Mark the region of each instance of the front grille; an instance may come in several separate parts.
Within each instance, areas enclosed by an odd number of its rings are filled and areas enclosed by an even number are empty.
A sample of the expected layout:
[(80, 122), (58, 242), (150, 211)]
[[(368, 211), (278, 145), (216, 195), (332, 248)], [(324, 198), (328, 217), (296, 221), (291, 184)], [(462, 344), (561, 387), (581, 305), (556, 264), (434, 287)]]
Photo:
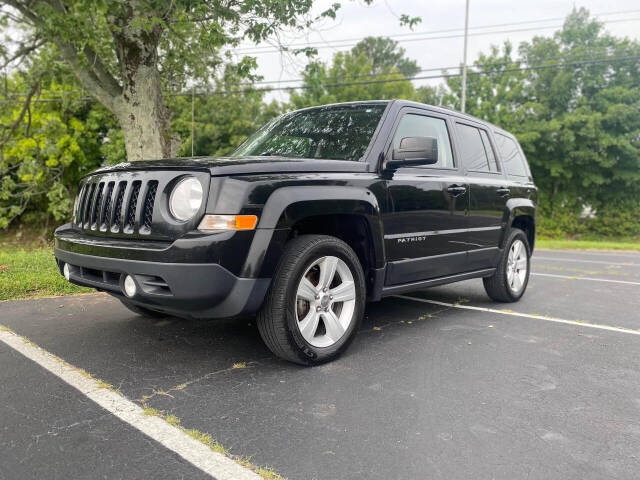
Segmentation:
[(83, 234), (116, 238), (146, 238), (150, 240), (168, 241), (178, 238), (186, 232), (196, 229), (206, 206), (206, 200), (202, 204), (201, 211), (187, 222), (177, 222), (173, 220), (168, 208), (168, 195), (180, 179), (187, 175), (196, 178), (201, 182), (204, 192), (208, 192), (210, 177), (209, 172), (201, 171), (151, 169), (147, 171), (141, 170), (119, 170), (98, 172), (85, 178), (79, 191), (74, 224)]
[[(85, 230), (97, 230), (104, 232), (133, 234), (132, 233), (147, 234), (151, 233), (153, 222), (153, 209), (158, 188), (158, 180), (152, 180), (146, 181), (136, 180), (132, 182), (126, 181), (101, 181), (98, 177), (97, 181), (85, 184), (82, 188), (79, 195), (79, 205), (75, 221), (77, 226)], [(143, 204), (139, 206), (142, 191), (146, 192)], [(142, 213), (141, 218), (137, 216), (140, 207)]]

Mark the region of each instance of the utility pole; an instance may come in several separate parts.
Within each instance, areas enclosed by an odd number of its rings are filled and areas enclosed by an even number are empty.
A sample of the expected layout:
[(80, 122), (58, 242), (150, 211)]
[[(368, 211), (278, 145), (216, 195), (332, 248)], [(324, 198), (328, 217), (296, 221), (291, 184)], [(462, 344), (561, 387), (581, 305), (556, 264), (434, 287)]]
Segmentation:
[(469, 7), (469, 0), (466, 0), (465, 22), (464, 35), (463, 59), (462, 72), (462, 79), (461, 102), (461, 112), (464, 113), (466, 106), (466, 95), (467, 73), (467, 53), (468, 31)]
[(192, 86), (191, 105), (191, 155), (193, 158), (194, 154), (195, 132), (194, 120), (195, 116), (195, 85)]

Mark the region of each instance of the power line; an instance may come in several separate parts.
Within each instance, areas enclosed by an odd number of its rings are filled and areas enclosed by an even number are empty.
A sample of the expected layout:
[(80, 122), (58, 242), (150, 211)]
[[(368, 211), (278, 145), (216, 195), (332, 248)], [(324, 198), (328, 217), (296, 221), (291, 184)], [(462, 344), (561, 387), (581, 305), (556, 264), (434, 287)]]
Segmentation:
[[(451, 35), (433, 36), (435, 34), (442, 33), (461, 32), (461, 28), (444, 30), (417, 32), (403, 34), (387, 35), (384, 37), (393, 38), (399, 38), (398, 43), (420, 41), (450, 39), (464, 37), (463, 33)], [(354, 38), (321, 41), (317, 41), (285, 45), (285, 49), (310, 47), (317, 46), (314, 48), (337, 48), (354, 46), (365, 37), (352, 37)], [(484, 32), (470, 33), (469, 36), (480, 36), (498, 33), (511, 33), (524, 32), (544, 29), (561, 28), (562, 24), (559, 25), (556, 24), (547, 26), (539, 26), (520, 29), (500, 30), (493, 30)], [(557, 17), (552, 19), (517, 22), (471, 27), (468, 30), (479, 30), (488, 28), (503, 27), (541, 23), (552, 21), (564, 20), (564, 18)], [(264, 53), (279, 53), (284, 50), (270, 46), (256, 47), (235, 50), (234, 53), (240, 54), (249, 53), (261, 54)], [(638, 18), (630, 19), (626, 18), (621, 19), (603, 20), (600, 22), (606, 24), (633, 21), (638, 20)], [(638, 13), (640, 10), (630, 10), (626, 11), (612, 12), (600, 14), (600, 16), (616, 15), (626, 13)], [(428, 35), (416, 38), (400, 38), (405, 36), (422, 34)]]
[(464, 42), (463, 52), (462, 75), (461, 102), (461, 112), (465, 114), (466, 100), (467, 74), (467, 56), (468, 34), (469, 7), (469, 0), (466, 0), (465, 17)]
[[(405, 81), (460, 77), (462, 73), (443, 73), (436, 75), (420, 76), (411, 78), (375, 79), (366, 81), (344, 82), (338, 82), (311, 86), (305, 85), (286, 87), (270, 87), (261, 89), (250, 87), (232, 90), (221, 90), (210, 92), (176, 92), (167, 94), (171, 96), (189, 96), (193, 95), (200, 96), (225, 95), (241, 93), (281, 91), (290, 91), (315, 88), (319, 86), (325, 88), (335, 88), (347, 86), (393, 83)], [(610, 57), (597, 59), (538, 65), (500, 69), (473, 71), (469, 71), (467, 75), (488, 75), (548, 69), (585, 66), (607, 63), (615, 63), (633, 60), (640, 61), (640, 55)], [(63, 101), (63, 97), (55, 98), (40, 98), (35, 102), (48, 102)], [(95, 101), (93, 97), (80, 97), (78, 101)], [(24, 97), (26, 94), (11, 94), (15, 97)], [(15, 102), (11, 100), (0, 101), (0, 104)]]
[[(274, 80), (264, 81), (257, 81), (252, 83), (252, 85), (264, 85), (286, 83), (294, 83), (305, 82), (304, 77), (299, 79)], [(555, 60), (559, 61), (564, 60), (581, 61), (598, 60), (605, 57), (589, 57), (575, 58), (571, 56), (558, 56), (556, 57), (549, 57), (544, 60), (546, 61)], [(441, 72), (461, 68), (460, 64), (456, 65), (433, 67), (416, 71), (416, 74), (436, 71)], [(362, 74), (354, 75), (350, 78), (368, 78), (392, 75), (394, 73), (375, 74), (377, 73), (369, 73), (367, 74)], [(511, 65), (518, 62), (518, 60), (514, 60), (507, 62), (492, 63), (492, 67)], [(416, 77), (406, 77), (407, 80), (412, 80)], [(618, 58), (616, 57), (606, 57), (608, 58)], [(473, 67), (471, 64), (469, 67)]]
[[(614, 63), (631, 60), (640, 60), (640, 55), (635, 56), (615, 57), (606, 59), (560, 63), (545, 65), (537, 65), (524, 67), (479, 71), (469, 71), (467, 75), (485, 75), (548, 69), (555, 68), (563, 68), (573, 66), (578, 66), (591, 65), (605, 63)], [(336, 83), (320, 85), (320, 87), (329, 88), (333, 88), (347, 86), (364, 85), (384, 83), (394, 83), (404, 81), (422, 80), (459, 77), (462, 73), (444, 73), (437, 75), (421, 76), (410, 78), (402, 78)], [(317, 86), (300, 85), (300, 86), (283, 87), (267, 88), (263, 89), (229, 90), (212, 92), (209, 94), (220, 95), (225, 94), (242, 93), (252, 91), (261, 91), (265, 92), (276, 91), (291, 91), (299, 89), (307, 89), (316, 88)], [(183, 95), (181, 92), (175, 95)]]

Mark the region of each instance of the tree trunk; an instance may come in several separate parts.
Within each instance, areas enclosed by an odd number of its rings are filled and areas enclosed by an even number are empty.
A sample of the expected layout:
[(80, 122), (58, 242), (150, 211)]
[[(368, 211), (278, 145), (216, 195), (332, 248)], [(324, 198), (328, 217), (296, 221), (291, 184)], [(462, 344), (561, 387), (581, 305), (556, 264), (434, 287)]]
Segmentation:
[(158, 45), (162, 30), (158, 25), (147, 31), (135, 23), (146, 16), (145, 10), (136, 0), (129, 3), (128, 15), (121, 17), (118, 22), (120, 28), (112, 31), (121, 73), (121, 93), (114, 103), (112, 111), (117, 117), (123, 133), (128, 161), (167, 158), (175, 155), (177, 149), (171, 134), (170, 125), (171, 112), (165, 105), (160, 74), (158, 68)]
[(114, 107), (114, 112), (122, 129), (128, 161), (167, 158), (175, 155), (175, 142), (172, 138), (170, 127), (170, 120), (171, 114), (164, 101), (159, 73), (154, 66), (138, 65), (127, 82), (126, 88)]
[[(168, 19), (174, 7), (173, 0), (168, 7), (164, 2), (151, 2), (140, 0), (130, 0), (126, 2), (112, 2), (106, 17), (113, 40), (117, 61), (118, 75), (111, 71), (109, 65), (81, 34), (74, 42), (69, 40), (66, 35), (55, 34), (51, 39), (58, 47), (61, 55), (80, 82), (91, 94), (116, 116), (123, 132), (128, 161), (165, 158), (175, 155), (179, 142), (172, 137), (170, 129), (171, 114), (164, 101), (158, 63), (158, 47), (164, 28), (158, 19)], [(50, 9), (62, 17), (68, 14), (66, 2), (45, 0), (18, 1), (4, 0), (12, 7), (22, 13), (30, 25), (34, 25), (46, 32), (53, 30), (49, 24), (52, 20), (48, 17), (39, 15), (38, 8), (51, 13)], [(43, 40), (36, 34), (37, 44)]]

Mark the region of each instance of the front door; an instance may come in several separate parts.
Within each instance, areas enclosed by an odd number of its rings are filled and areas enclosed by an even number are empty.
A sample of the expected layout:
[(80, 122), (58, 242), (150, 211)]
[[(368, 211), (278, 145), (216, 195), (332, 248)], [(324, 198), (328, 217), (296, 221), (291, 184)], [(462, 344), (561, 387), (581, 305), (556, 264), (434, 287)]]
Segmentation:
[(450, 135), (451, 124), (445, 116), (419, 109), (409, 108), (403, 110), (396, 124), (392, 142), (387, 153), (390, 158), (392, 148), (398, 148), (401, 138), (419, 136), (437, 138), (439, 160), (435, 165), (404, 167), (385, 173), (390, 209), (383, 216), (385, 248), (388, 261), (386, 285), (396, 285), (450, 275), (459, 272), (464, 265), (467, 247), (465, 241), (467, 222), (466, 216), (469, 198), (467, 181), (456, 163)]
[(500, 170), (493, 143), (487, 130), (480, 124), (456, 122), (456, 135), (461, 153), (461, 161), (466, 171), (470, 190), (469, 206), (468, 233), (467, 240), (469, 253), (467, 266), (468, 270), (474, 270), (495, 267), (499, 257), (499, 245), (505, 222), (506, 203), (509, 196), (509, 190), (505, 176)]

